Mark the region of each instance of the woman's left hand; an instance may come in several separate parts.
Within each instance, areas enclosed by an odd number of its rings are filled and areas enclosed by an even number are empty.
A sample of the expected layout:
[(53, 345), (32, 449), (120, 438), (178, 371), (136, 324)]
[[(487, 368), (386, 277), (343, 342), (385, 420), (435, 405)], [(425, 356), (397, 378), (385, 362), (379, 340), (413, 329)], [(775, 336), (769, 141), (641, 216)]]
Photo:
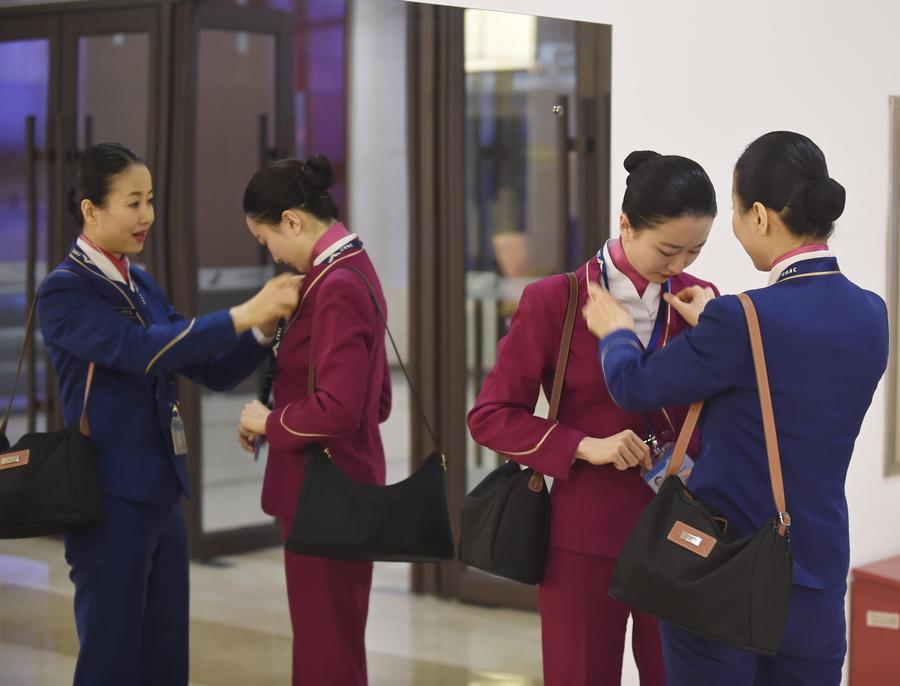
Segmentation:
[(244, 432), (251, 432), (256, 435), (265, 436), (266, 432), (266, 422), (271, 411), (256, 399), (250, 403), (246, 404), (241, 413), (240, 422), (240, 430)]
[(598, 338), (602, 338), (614, 331), (621, 329), (634, 330), (634, 320), (625, 308), (607, 291), (596, 284), (588, 283), (588, 301), (582, 311), (589, 330)]

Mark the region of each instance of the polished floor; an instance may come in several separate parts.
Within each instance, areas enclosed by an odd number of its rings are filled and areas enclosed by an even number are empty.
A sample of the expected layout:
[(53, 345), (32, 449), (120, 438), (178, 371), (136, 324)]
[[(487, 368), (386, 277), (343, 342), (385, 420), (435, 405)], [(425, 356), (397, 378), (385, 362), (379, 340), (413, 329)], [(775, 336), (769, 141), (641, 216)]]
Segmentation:
[[(407, 565), (376, 564), (366, 641), (371, 686), (433, 685), (438, 686), (529, 686), (541, 683), (540, 630), (538, 616), (533, 613), (478, 607), (409, 594)], [(192, 563), (191, 644), (191, 684), (195, 686), (270, 686), (290, 684), (290, 632), (280, 548), (217, 560), (215, 565)], [(72, 616), (72, 589), (60, 542), (48, 538), (0, 542), (0, 685), (5, 686), (60, 686), (71, 683), (77, 646)], [(630, 686), (638, 684), (631, 658), (627, 656), (622, 685)]]
[[(367, 637), (370, 684), (492, 685), (496, 684), (527, 685), (540, 683), (540, 634), (537, 616), (531, 613), (472, 607), (409, 594), (406, 565), (378, 565), (374, 581)], [(230, 684), (265, 686), (290, 683), (290, 631), (279, 548), (218, 560), (215, 565), (192, 564), (191, 644), (191, 685), (212, 686)], [(77, 644), (72, 617), (72, 590), (59, 541), (47, 539), (0, 542), (0, 683), (4, 686), (53, 686), (71, 683)]]

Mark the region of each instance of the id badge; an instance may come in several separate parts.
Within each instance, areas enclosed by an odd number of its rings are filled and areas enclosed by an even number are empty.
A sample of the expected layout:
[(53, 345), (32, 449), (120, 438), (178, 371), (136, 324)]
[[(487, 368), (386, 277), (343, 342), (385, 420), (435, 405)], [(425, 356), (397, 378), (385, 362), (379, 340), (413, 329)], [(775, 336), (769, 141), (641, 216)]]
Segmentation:
[(185, 455), (188, 451), (184, 423), (176, 406), (171, 421), (171, 432), (174, 451), (176, 456)]
[[(642, 469), (641, 472), (642, 477), (648, 485), (654, 492), (658, 492), (659, 488), (665, 480), (667, 471), (675, 446), (674, 442), (669, 442), (654, 451), (652, 458), (652, 466), (650, 470)], [(686, 453), (677, 475), (681, 479), (683, 483), (686, 483), (694, 464), (693, 459)]]
[(253, 461), (259, 461), (260, 453), (264, 444), (264, 440), (263, 436), (256, 435), (253, 442)]

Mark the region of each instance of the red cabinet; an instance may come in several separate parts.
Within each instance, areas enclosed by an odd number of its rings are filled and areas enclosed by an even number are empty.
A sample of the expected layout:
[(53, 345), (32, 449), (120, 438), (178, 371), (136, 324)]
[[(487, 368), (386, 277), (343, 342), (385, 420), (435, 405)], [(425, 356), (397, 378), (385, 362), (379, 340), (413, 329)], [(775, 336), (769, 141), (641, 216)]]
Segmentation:
[(900, 556), (853, 569), (851, 604), (850, 670), (850, 686), (895, 686), (900, 684)]

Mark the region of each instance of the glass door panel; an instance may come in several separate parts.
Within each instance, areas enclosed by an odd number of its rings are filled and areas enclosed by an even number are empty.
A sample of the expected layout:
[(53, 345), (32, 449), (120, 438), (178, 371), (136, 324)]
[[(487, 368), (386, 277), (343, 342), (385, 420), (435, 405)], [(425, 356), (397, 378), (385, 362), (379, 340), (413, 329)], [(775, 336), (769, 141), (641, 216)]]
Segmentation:
[(150, 38), (147, 32), (83, 36), (78, 39), (78, 65), (76, 122), (78, 150), (83, 150), (96, 142), (120, 142), (145, 157), (149, 154), (148, 143), (150, 92)]
[[(569, 154), (568, 129), (576, 124), (569, 103), (575, 100), (575, 22), (522, 15), (467, 10), (465, 19), (466, 63), (466, 138), (465, 157), (467, 266), (466, 289), (468, 408), (473, 405), (486, 374), (494, 364), (496, 344), (505, 333), (525, 285), (546, 275), (566, 271), (577, 227), (573, 202), (574, 190), (560, 182), (573, 177), (574, 163)], [(469, 440), (466, 459), (467, 490), (471, 489), (504, 459)], [(535, 412), (546, 413), (547, 403), (542, 397)]]
[[(46, 250), (48, 203), (46, 139), (50, 85), (50, 40), (46, 39), (0, 40), (0, 155), (0, 245), (4, 246), (0, 256), (0, 396), (5, 401), (12, 384), (30, 302), (37, 285), (46, 273)], [(9, 441), (14, 442), (27, 431), (46, 429), (46, 416), (44, 408), (46, 381), (46, 359), (38, 330), (34, 337), (35, 345), (28, 357), (17, 387), (8, 433)]]
[[(267, 252), (258, 245), (246, 228), (241, 203), (245, 185), (275, 147), (277, 57), (275, 35), (240, 31), (202, 29), (198, 34), (198, 72), (195, 153), (195, 199), (198, 301), (201, 314), (236, 304), (252, 295), (275, 271)], [(201, 390), (202, 442), (203, 533), (211, 533), (269, 523), (271, 519), (261, 511), (259, 503), (265, 452), (257, 463), (237, 445), (236, 428), (242, 406), (258, 396), (263, 370), (226, 394)]]

